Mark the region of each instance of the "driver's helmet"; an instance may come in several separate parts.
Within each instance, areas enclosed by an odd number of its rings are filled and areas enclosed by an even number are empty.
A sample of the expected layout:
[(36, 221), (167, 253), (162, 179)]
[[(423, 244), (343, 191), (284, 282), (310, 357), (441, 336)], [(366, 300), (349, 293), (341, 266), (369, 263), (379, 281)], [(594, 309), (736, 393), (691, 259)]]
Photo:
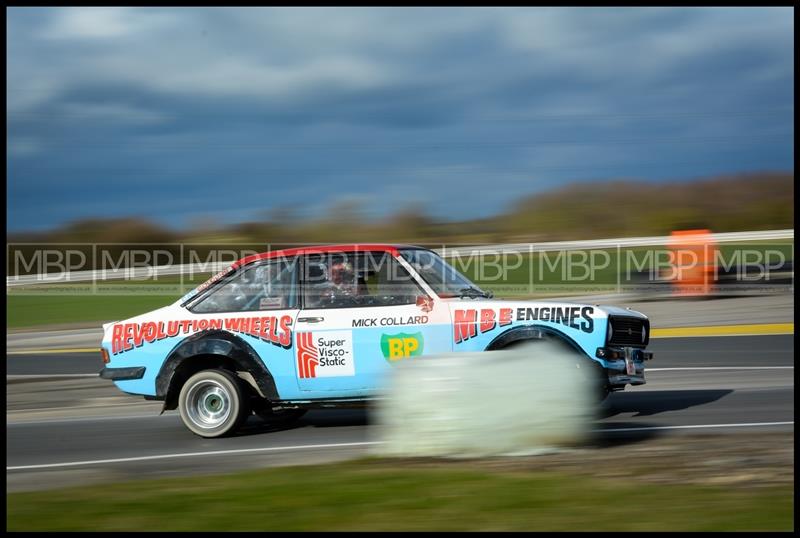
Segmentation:
[(349, 262), (337, 262), (330, 266), (330, 277), (332, 282), (338, 286), (352, 284), (354, 283), (354, 272), (352, 266)]
[(355, 295), (357, 290), (355, 279), (355, 274), (351, 263), (346, 262), (337, 262), (331, 265), (329, 271), (331, 281), (336, 291), (336, 295)]

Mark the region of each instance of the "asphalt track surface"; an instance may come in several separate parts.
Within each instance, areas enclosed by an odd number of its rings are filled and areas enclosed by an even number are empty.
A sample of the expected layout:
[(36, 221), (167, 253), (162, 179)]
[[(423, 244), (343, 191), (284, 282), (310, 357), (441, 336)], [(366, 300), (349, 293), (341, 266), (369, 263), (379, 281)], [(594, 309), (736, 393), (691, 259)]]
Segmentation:
[[(29, 419), (7, 411), (7, 490), (34, 489), (107, 480), (232, 471), (247, 468), (327, 462), (368, 454), (374, 444), (367, 410), (313, 410), (290, 428), (272, 429), (252, 417), (241, 433), (233, 438), (206, 440), (193, 435), (184, 427), (175, 411), (158, 416), (158, 407), (135, 396), (123, 397), (131, 403), (129, 411), (103, 415), (101, 407), (75, 407), (75, 412), (67, 416)], [(730, 435), (771, 431), (794, 431), (794, 358), (793, 335), (653, 339), (649, 348), (656, 356), (648, 365), (647, 384), (610, 395), (595, 425), (596, 436), (612, 438), (666, 436), (705, 432)], [(96, 374), (102, 365), (97, 354), (6, 355), (8, 375)], [(110, 398), (119, 400), (119, 391), (109, 382), (107, 388), (91, 378)]]
[(98, 374), (103, 365), (98, 346), (98, 351), (89, 353), (63, 353), (59, 354), (49, 353), (40, 353), (7, 355), (7, 375), (62, 375)]

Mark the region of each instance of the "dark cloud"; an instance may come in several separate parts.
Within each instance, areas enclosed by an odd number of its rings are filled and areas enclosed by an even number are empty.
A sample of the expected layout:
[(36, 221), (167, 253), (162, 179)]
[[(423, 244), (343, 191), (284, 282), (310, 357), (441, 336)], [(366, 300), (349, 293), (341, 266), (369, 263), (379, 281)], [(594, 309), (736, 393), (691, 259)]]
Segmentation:
[(8, 226), (11, 231), (55, 226), (73, 219), (98, 216), (139, 215), (177, 226), (204, 212), (228, 222), (253, 218), (260, 210), (289, 205), (317, 213), (333, 200), (354, 197), (368, 202), (373, 214), (386, 213), (408, 201), (426, 200), (428, 208), (444, 218), (483, 216), (500, 211), (520, 196), (570, 181), (623, 177), (665, 180), (748, 170), (793, 168), (793, 26), (791, 9), (272, 9), (22, 9), (8, 11)]

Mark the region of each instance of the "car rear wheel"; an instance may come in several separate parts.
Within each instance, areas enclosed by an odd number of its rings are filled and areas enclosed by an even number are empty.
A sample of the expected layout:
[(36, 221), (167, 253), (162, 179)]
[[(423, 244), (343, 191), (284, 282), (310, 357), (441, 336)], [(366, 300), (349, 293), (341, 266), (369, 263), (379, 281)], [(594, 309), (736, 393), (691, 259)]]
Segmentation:
[(233, 433), (249, 415), (245, 393), (238, 379), (232, 374), (224, 370), (214, 369), (199, 372), (190, 377), (181, 388), (178, 405), (181, 418), (188, 429), (197, 435), (207, 438), (221, 437)]

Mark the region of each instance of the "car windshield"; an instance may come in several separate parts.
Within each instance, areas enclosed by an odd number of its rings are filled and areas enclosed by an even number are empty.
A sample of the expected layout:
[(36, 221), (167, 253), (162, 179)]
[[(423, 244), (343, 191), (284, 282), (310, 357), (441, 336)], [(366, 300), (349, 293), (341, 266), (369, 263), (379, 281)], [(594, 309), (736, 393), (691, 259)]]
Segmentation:
[(401, 249), (400, 254), (410, 264), (440, 297), (476, 296), (481, 297), (490, 297), (490, 294), (482, 290), (450, 265), (441, 257), (433, 251), (421, 249)]

